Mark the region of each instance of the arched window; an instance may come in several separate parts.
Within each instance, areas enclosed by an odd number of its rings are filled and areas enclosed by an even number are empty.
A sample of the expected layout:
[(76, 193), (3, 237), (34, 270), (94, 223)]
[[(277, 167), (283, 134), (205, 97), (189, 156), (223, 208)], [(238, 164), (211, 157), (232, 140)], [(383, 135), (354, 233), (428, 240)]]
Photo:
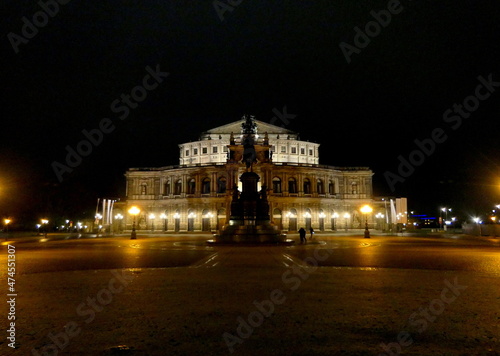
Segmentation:
[(290, 177), (288, 181), (288, 192), (292, 194), (293, 194), (297, 193), (297, 189), (296, 180), (295, 178)]
[(225, 177), (220, 177), (218, 180), (217, 189), (217, 193), (226, 193), (226, 189), (227, 181)]
[(182, 191), (182, 180), (180, 179), (176, 181), (174, 188), (174, 195), (180, 195)]
[(164, 195), (170, 195), (171, 193), (171, 189), (170, 180), (168, 180), (164, 185)]
[(330, 180), (329, 182), (328, 191), (330, 195), (334, 195), (335, 193), (335, 184), (334, 182)]
[(210, 179), (208, 178), (204, 178), (202, 182), (202, 194), (209, 194), (210, 192)]
[(192, 178), (188, 181), (187, 194), (195, 194), (195, 190), (196, 186), (195, 180), (196, 179)]
[(311, 184), (309, 179), (307, 178), (305, 178), (303, 184), (303, 188), (304, 194), (311, 194)]
[(352, 182), (351, 185), (351, 193), (354, 194), (358, 194), (358, 186), (357, 182)]
[(281, 193), (281, 179), (277, 177), (276, 177), (272, 179), (273, 188), (273, 192), (276, 193)]
[(323, 181), (321, 179), (317, 179), (317, 193), (320, 194), (324, 194), (324, 188)]

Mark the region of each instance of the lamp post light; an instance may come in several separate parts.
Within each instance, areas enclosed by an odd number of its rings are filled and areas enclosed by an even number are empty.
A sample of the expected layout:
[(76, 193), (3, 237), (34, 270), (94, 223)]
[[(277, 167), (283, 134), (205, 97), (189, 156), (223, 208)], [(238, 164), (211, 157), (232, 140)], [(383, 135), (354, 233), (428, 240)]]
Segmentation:
[(128, 211), (133, 217), (133, 222), (132, 226), (131, 239), (135, 239), (137, 238), (136, 233), (136, 216), (140, 213), (140, 209), (135, 206), (132, 206)]
[(96, 238), (99, 237), (99, 233), (100, 227), (99, 222), (102, 218), (102, 215), (100, 214), (96, 214), (95, 216), (96, 222), (95, 220), (95, 224), (97, 224), (97, 229)]
[(163, 219), (164, 222), (163, 227), (163, 231), (165, 232), (167, 228), (166, 224), (167, 220), (167, 215), (165, 213), (161, 213), (163, 214), (160, 214), (160, 219)]
[(151, 232), (154, 232), (154, 226), (155, 214), (151, 213), (149, 216), (149, 218), (151, 221)]
[(41, 223), (43, 227), (44, 225), (44, 235), (46, 239), (47, 236), (47, 227), (49, 220), (45, 219), (41, 219)]
[(445, 221), (449, 220), (448, 219), (447, 216), (448, 212), (451, 212), (452, 210), (453, 209), (444, 207), (440, 209), (442, 210), (440, 211), (445, 212), (445, 218), (443, 222), (442, 213), (440, 217), (441, 217), (441, 227), (443, 230), (445, 225)]
[(374, 210), (368, 205), (364, 205), (360, 210), (364, 215), (365, 213), (365, 225), (364, 238), (370, 238), (370, 234), (368, 226), (368, 214), (369, 214)]
[(118, 232), (119, 234), (122, 230), (122, 225), (123, 215), (119, 213), (115, 215), (115, 220), (118, 220), (119, 221), (118, 226)]
[(333, 230), (335, 231), (337, 230), (336, 225), (336, 220), (339, 216), (340, 215), (336, 212), (335, 211), (332, 215), (333, 221)]
[(345, 220), (345, 230), (347, 233), (348, 229), (348, 219), (350, 218), (350, 214), (346, 212), (343, 216)]
[(12, 220), (7, 218), (5, 219), (4, 220), (5, 231), (8, 233), (8, 227), (11, 221)]
[(479, 217), (474, 217), (473, 220), (477, 225), (479, 230), (479, 235), (480, 237), (482, 233), (481, 230), (481, 221)]
[(379, 230), (383, 230), (382, 227), (382, 223), (381, 223), (383, 220), (385, 216), (383, 215), (385, 214), (378, 212), (375, 216), (377, 219), (378, 224), (378, 228)]

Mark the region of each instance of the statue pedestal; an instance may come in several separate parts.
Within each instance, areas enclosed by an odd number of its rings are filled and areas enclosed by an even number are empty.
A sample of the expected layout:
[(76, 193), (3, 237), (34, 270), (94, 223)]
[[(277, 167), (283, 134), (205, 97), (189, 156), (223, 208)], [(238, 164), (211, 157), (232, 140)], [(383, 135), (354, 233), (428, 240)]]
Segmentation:
[(267, 199), (266, 187), (263, 186), (261, 192), (257, 192), (257, 184), (260, 178), (255, 172), (244, 172), (240, 179), (242, 183), (242, 191), (240, 195), (236, 188), (233, 192), (233, 196), (231, 204), (231, 213), (229, 223), (225, 225), (219, 234), (215, 235), (215, 241), (210, 242), (213, 244), (290, 244), (294, 241), (287, 240), (286, 235), (281, 233), (276, 226), (270, 224), (269, 205)]

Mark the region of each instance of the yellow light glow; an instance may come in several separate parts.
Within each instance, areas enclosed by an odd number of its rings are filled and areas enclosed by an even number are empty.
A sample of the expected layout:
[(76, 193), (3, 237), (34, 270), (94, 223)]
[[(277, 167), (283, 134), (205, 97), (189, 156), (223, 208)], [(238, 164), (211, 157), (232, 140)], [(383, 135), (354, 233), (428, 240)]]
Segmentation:
[(365, 206), (361, 207), (360, 211), (364, 214), (368, 214), (372, 212), (374, 210), (368, 205), (363, 205)]
[(140, 213), (140, 209), (138, 207), (134, 206), (133, 206), (128, 210), (129, 214), (134, 215), (138, 215)]

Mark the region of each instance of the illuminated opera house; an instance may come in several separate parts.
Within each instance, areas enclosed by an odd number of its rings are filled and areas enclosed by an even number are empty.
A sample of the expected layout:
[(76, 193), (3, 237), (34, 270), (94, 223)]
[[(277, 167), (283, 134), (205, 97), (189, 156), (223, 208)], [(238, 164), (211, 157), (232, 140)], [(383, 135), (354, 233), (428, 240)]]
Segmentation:
[[(307, 229), (311, 227), (316, 231), (332, 231), (350, 229), (362, 229), (367, 221), (372, 228), (381, 228), (391, 221), (387, 218), (396, 207), (395, 202), (373, 197), (372, 184), (373, 172), (367, 167), (338, 167), (319, 163), (319, 143), (301, 141), (298, 134), (287, 129), (251, 118), (255, 132), (255, 148), (258, 153), (260, 144), (269, 147), (265, 158), (257, 156), (252, 170), (260, 176), (259, 189), (266, 189), (268, 198), (271, 223), (281, 230), (295, 233), (301, 226)], [(132, 218), (127, 212), (132, 205), (139, 208), (136, 223), (137, 230), (158, 232), (215, 231), (220, 229), (229, 219), (232, 194), (235, 188), (242, 190), (239, 178), (247, 169), (240, 158), (231, 157), (229, 147), (242, 144), (242, 126), (249, 117), (203, 132), (197, 141), (179, 144), (179, 164), (161, 167), (131, 168), (125, 173), (127, 201), (116, 204), (114, 213), (124, 216), (123, 227), (128, 230), (132, 228)], [(397, 199), (398, 218), (405, 219), (406, 199)], [(359, 210), (366, 203), (373, 207), (373, 212), (365, 217)]]

